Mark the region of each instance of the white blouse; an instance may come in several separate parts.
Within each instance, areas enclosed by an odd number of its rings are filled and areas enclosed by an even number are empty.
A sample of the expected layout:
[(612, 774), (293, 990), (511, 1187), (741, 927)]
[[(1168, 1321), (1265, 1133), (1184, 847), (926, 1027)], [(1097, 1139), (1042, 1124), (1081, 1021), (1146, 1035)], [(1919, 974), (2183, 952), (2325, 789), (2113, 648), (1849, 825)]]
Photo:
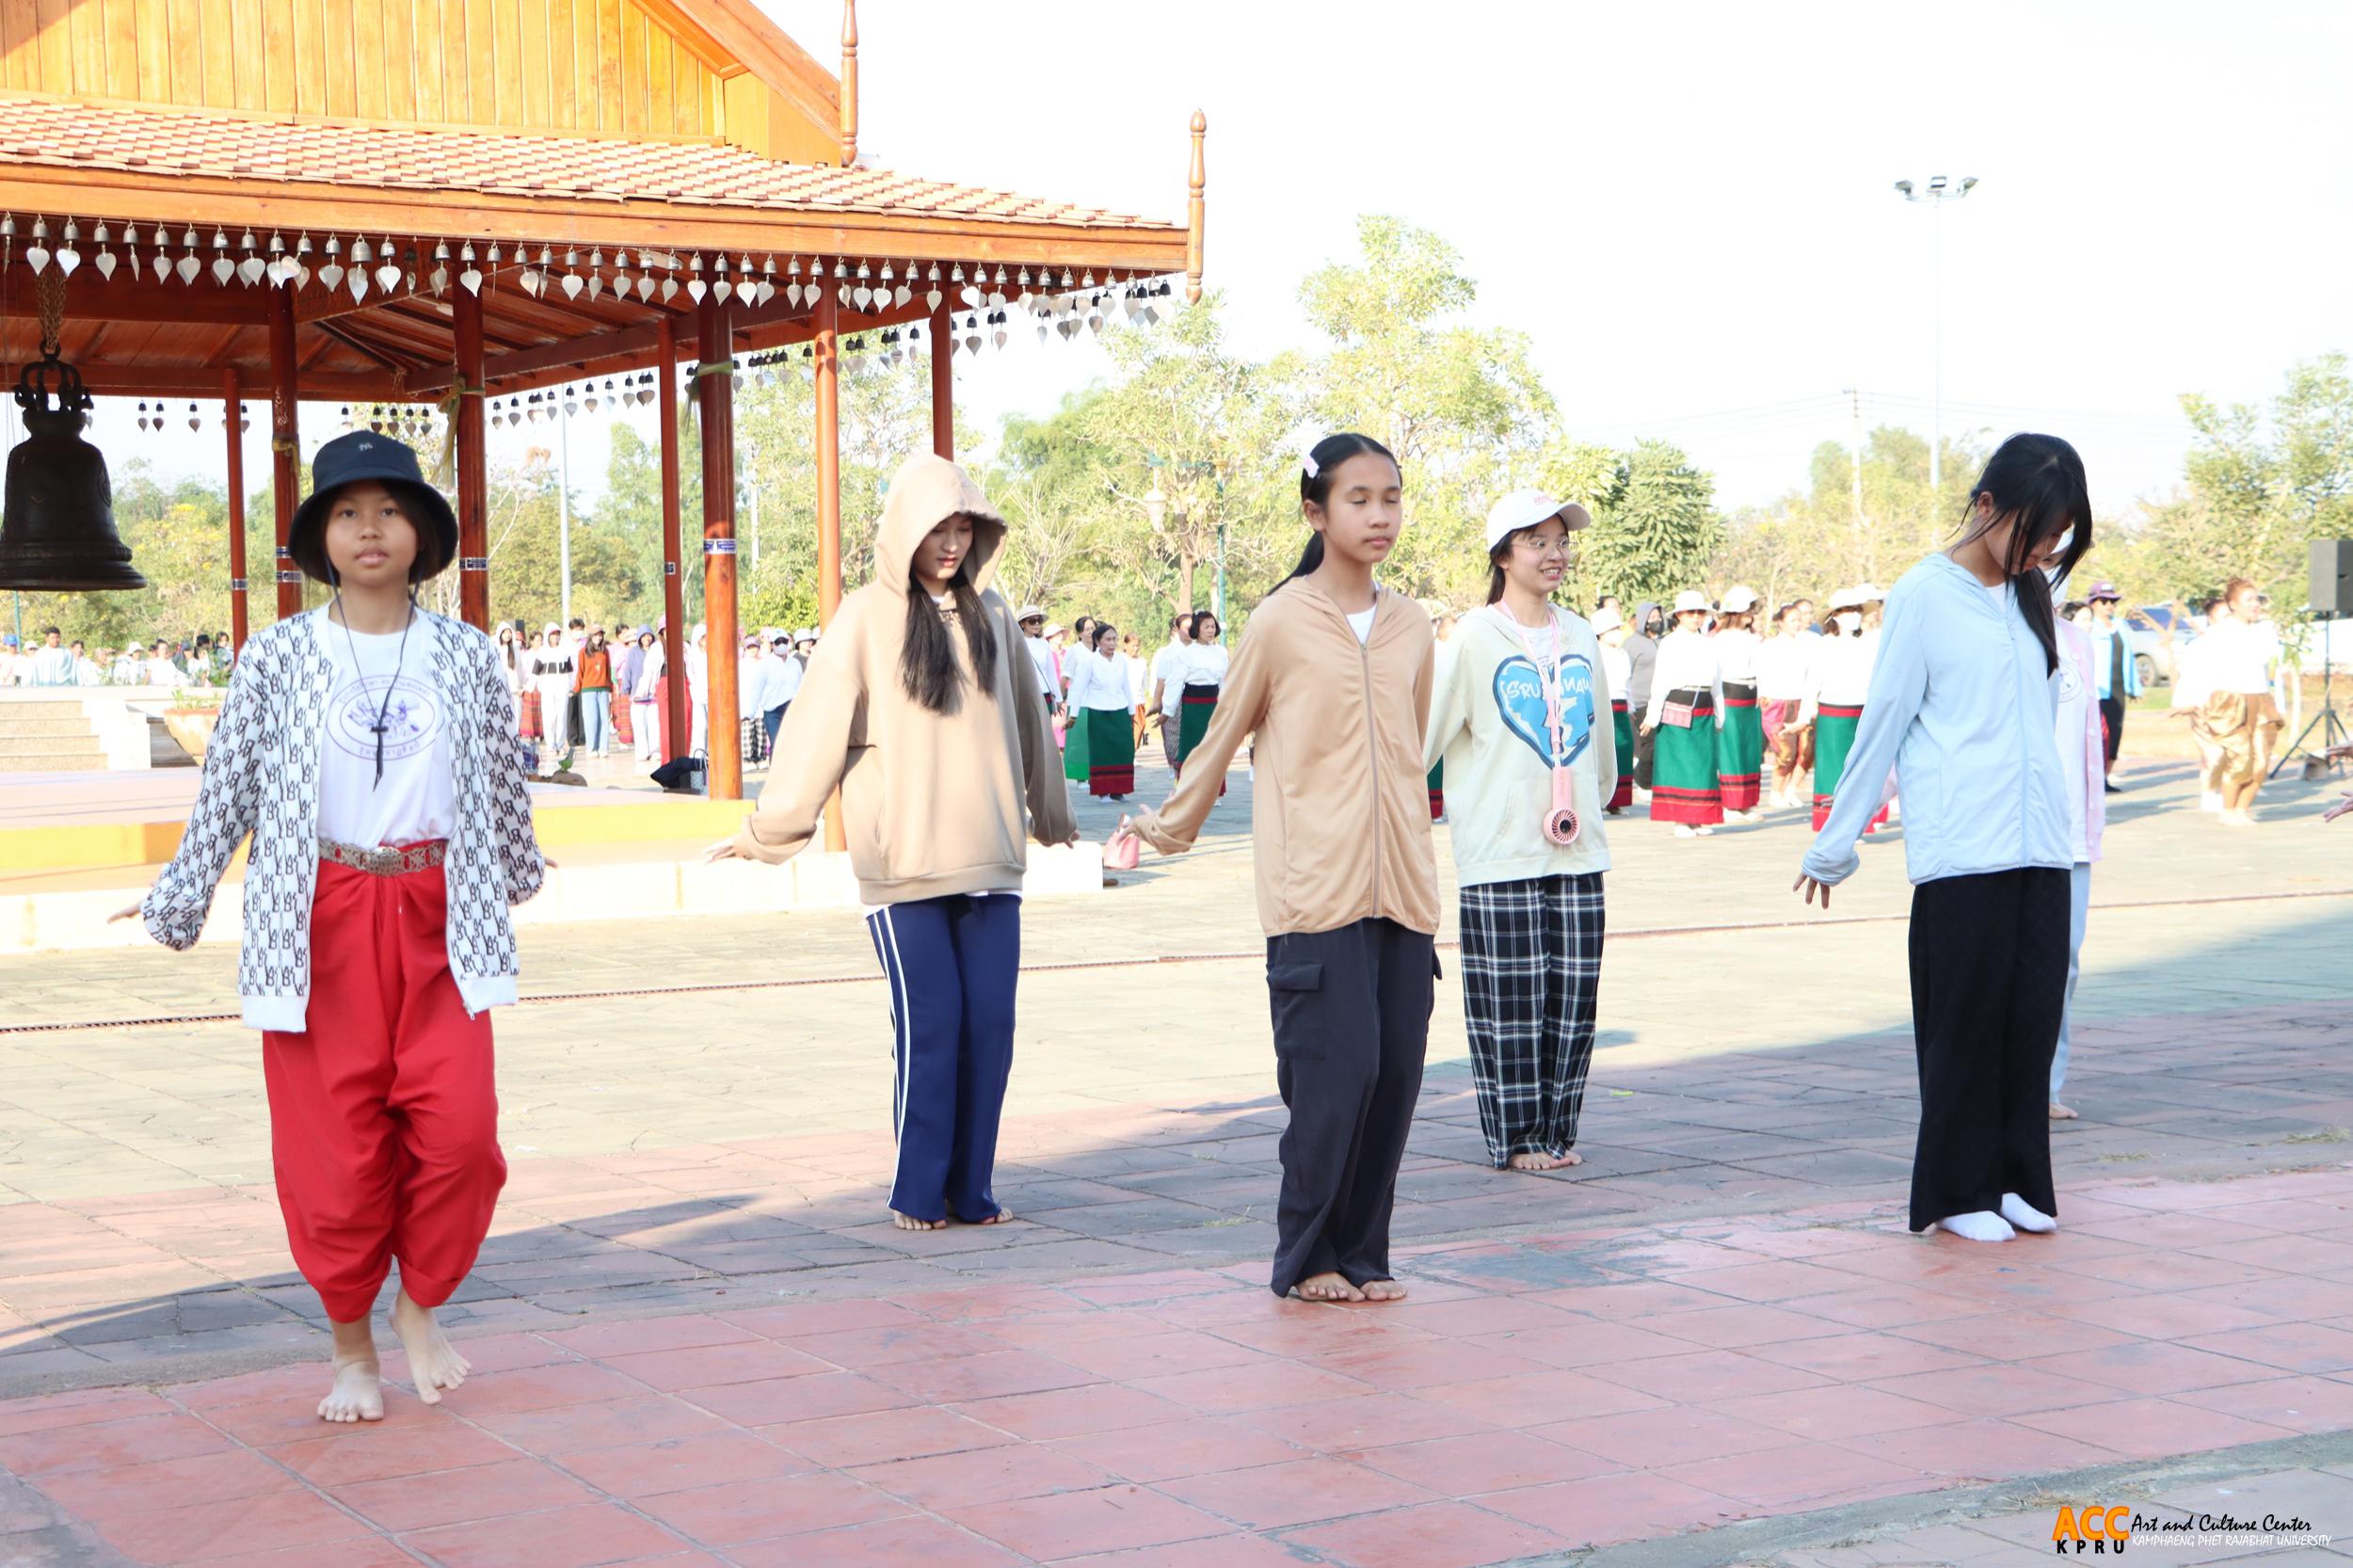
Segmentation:
[(1756, 652), (1756, 665), (1760, 700), (1769, 702), (1801, 700), (1809, 695), (1815, 653), (1820, 645), (1819, 639), (1801, 634), (1775, 636), (1763, 642)]
[(2216, 621), (2195, 645), (2201, 650), (2201, 670), (2209, 691), (2248, 695), (2265, 694), (2270, 690), (2268, 664), (2278, 651), (2278, 639), (2268, 627), (2231, 619)]
[(1762, 641), (1753, 631), (1736, 629), (1719, 632), (1714, 637), (1721, 678), (1727, 682), (1756, 683), (1759, 650)]
[(1229, 662), (1227, 650), (1221, 644), (1193, 644), (1186, 648), (1184, 683), (1188, 686), (1222, 686), (1225, 682)]
[(1089, 651), (1075, 653), (1065, 658), (1065, 668), (1070, 677), (1066, 703), (1073, 710), (1126, 712), (1129, 706), (1129, 679), (1123, 661)]
[(1826, 635), (1812, 664), (1812, 696), (1815, 703), (1851, 707), (1864, 705), (1868, 696), (1872, 672), (1876, 663), (1880, 632), (1874, 628), (1858, 636)]
[(1707, 690), (1712, 694), (1718, 726), (1722, 724), (1724, 704), (1717, 648), (1714, 640), (1700, 632), (1678, 629), (1659, 641), (1644, 723), (1657, 724), (1669, 695), (1681, 690)]

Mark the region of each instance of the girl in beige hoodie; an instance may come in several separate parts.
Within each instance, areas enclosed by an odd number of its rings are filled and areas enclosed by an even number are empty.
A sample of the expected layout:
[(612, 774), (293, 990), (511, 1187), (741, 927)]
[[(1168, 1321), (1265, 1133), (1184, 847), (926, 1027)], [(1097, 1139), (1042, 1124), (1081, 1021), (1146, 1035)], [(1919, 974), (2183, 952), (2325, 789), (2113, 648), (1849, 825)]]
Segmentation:
[(1401, 477), (1389, 452), (1367, 436), (1327, 436), (1303, 464), (1302, 508), (1316, 533), (1293, 575), (1258, 605), (1233, 656), (1215, 713), (1167, 804), (1131, 827), (1163, 855), (1189, 849), (1222, 788), (1232, 755), (1255, 732), (1254, 844), (1257, 898), (1266, 933), (1279, 1090), (1292, 1118), (1284, 1135), (1273, 1291), (1315, 1301), (1396, 1301), (1406, 1293), (1389, 1272), (1388, 1243), (1396, 1177), (1420, 1084), (1436, 968), (1437, 889), (1422, 749), (1432, 691), (1433, 635), (1429, 615), (1412, 599), (1376, 584), (1372, 570), (1392, 551), (1401, 527)]
[(711, 853), (782, 864), (808, 842), (837, 785), (853, 864), (886, 977), (895, 1032), (894, 1126), (899, 1150), (890, 1203), (901, 1229), (939, 1229), (951, 1218), (982, 1224), (1010, 1219), (990, 1192), (999, 1120), (1011, 1064), (1026, 838), (1054, 846), (1078, 835), (1017, 623), (990, 583), (1007, 531), (964, 470), (943, 457), (913, 456), (894, 475), (875, 543), (875, 580), (842, 600), (786, 713), (770, 778), (738, 835)]

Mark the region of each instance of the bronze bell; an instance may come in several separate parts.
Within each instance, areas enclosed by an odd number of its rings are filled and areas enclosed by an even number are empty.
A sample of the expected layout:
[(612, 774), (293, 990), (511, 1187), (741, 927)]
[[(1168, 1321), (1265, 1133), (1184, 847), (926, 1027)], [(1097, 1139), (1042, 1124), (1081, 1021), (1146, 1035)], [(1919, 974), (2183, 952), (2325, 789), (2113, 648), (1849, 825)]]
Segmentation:
[(103, 591), (138, 589), (147, 586), (115, 528), (110, 482), (102, 454), (81, 438), (91, 401), (77, 372), (50, 348), (41, 359), (25, 366), (13, 394), (29, 434), (8, 456), (4, 504), (0, 504), (0, 587), (47, 591)]

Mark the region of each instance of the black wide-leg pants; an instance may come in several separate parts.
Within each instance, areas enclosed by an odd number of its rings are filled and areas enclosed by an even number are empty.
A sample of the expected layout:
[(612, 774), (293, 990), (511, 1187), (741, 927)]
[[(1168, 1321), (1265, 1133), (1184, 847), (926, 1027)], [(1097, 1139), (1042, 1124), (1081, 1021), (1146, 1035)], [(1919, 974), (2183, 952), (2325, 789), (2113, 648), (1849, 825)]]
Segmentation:
[(1283, 1173), (1277, 1215), (1278, 1240), (1270, 1288), (1285, 1296), (1301, 1278), (1336, 1272), (1356, 1286), (1389, 1278), (1389, 1230), (1397, 1178), (1421, 1082), (1437, 969), (1433, 936), (1376, 917), (1330, 931), (1269, 937), (1268, 974), (1280, 1094), (1291, 1116), (1279, 1148)]
[(2044, 1214), (2057, 1215), (2049, 1149), (2048, 1075), (2065, 1004), (2070, 930), (2070, 872), (2063, 869), (2025, 868), (1932, 880), (1915, 886), (1908, 941), (1921, 1110), (1910, 1203), (1911, 1227), (1917, 1232), (1956, 1214), (1998, 1209), (2004, 1192), (2014, 1192)]

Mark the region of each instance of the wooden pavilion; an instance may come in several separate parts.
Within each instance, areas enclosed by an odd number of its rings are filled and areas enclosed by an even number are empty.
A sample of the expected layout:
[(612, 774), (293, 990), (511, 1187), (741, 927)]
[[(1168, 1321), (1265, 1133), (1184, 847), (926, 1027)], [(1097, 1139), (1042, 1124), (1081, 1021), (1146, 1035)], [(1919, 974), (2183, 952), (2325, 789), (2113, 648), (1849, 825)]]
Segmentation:
[[(1201, 289), (1205, 120), (1193, 116), (1188, 221), (1167, 223), (882, 171), (859, 156), (856, 0), (845, 0), (840, 73), (828, 72), (745, 0), (0, 0), (0, 315), (63, 317), (57, 348), (93, 393), (223, 399), (227, 412), (233, 635), (247, 630), (239, 401), (267, 389), (276, 504), (278, 614), (299, 608), (300, 580), (282, 549), (299, 489), (298, 403), (436, 404), (450, 417), (461, 536), (460, 610), (478, 626), (488, 622), (485, 403), (592, 376), (648, 371), (660, 395), (667, 667), (683, 671), (678, 365), (690, 362), (701, 439), (711, 793), (739, 798), (732, 390), (743, 355), (806, 344), (815, 384), (821, 619), (841, 595), (838, 373), (844, 335), (888, 330), (929, 353), (936, 450), (952, 456), (951, 359), (964, 334), (1019, 311), (1068, 334), (1122, 296)], [(683, 746), (686, 682), (671, 680), (668, 720)]]

